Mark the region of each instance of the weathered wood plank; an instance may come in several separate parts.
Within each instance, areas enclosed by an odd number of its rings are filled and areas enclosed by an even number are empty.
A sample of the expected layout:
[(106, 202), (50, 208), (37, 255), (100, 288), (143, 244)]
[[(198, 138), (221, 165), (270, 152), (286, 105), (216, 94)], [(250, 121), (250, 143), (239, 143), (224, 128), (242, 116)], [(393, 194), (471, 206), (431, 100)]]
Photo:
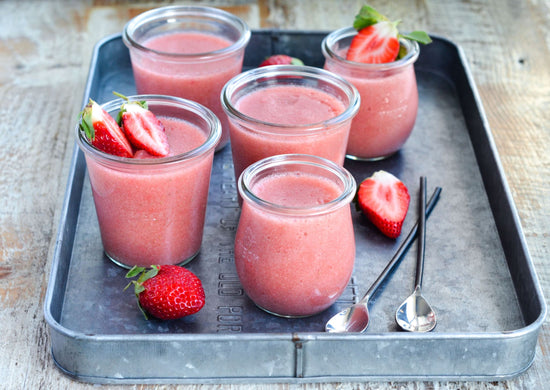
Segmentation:
[[(173, 2), (165, 1), (62, 1), (3, 0), (0, 6), (0, 259), (0, 372), (4, 388), (60, 389), (93, 388), (97, 386), (74, 382), (56, 369), (50, 355), (47, 328), (43, 318), (42, 307), (74, 139), (72, 132), (79, 111), (93, 45), (106, 35), (119, 32), (129, 18), (147, 9)], [(503, 2), (498, 0), (444, 1), (429, 0), (401, 1), (377, 0), (369, 3), (391, 16), (404, 17), (402, 29), (421, 29), (450, 38), (465, 49), (522, 223), (530, 252), (546, 294), (550, 293), (550, 148), (550, 71), (550, 0)], [(349, 25), (363, 1), (293, 0), (216, 0), (195, 2), (221, 7), (240, 16), (253, 28), (270, 28), (316, 30), (330, 30)], [(230, 389), (244, 388), (389, 389), (456, 389), (473, 387), (483, 389), (542, 388), (550, 381), (550, 330), (547, 323), (542, 330), (535, 363), (527, 373), (511, 381), (490, 383), (320, 384), (299, 386), (281, 385), (231, 385)], [(176, 386), (182, 389), (218, 389), (218, 385)], [(116, 388), (159, 389), (170, 386), (122, 386)]]

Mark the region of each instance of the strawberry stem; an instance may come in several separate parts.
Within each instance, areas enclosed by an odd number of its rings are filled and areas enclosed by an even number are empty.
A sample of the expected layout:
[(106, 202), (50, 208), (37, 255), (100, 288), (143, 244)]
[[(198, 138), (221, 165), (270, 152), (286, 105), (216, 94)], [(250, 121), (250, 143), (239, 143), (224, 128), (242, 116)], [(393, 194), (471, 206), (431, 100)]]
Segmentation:
[(116, 96), (123, 99), (124, 100), (128, 101), (129, 103), (129, 101), (128, 97), (115, 91), (111, 92)]
[[(135, 101), (131, 102), (128, 97), (115, 91), (111, 92), (116, 96), (123, 99), (124, 100), (129, 103), (132, 103), (140, 105), (142, 107), (147, 110), (148, 108), (147, 102), (145, 100), (139, 101)], [(123, 105), (124, 107), (124, 104)]]
[(128, 97), (122, 94), (115, 91), (111, 92), (116, 96), (126, 101), (127, 103), (122, 104), (116, 119), (116, 120), (120, 127), (122, 123), (122, 116), (126, 111), (125, 105), (128, 104), (136, 104), (140, 106), (146, 110), (148, 110), (148, 105), (146, 101), (145, 100), (139, 101), (130, 101)]

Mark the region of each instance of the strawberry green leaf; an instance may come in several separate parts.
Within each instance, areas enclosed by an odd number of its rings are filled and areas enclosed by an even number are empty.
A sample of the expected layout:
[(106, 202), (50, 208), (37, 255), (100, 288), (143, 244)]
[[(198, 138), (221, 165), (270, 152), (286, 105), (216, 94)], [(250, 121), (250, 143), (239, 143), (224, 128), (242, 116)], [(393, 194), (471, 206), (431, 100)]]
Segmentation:
[(91, 123), (91, 118), (88, 116), (83, 116), (82, 120), (80, 124), (80, 128), (85, 134), (87, 138), (92, 142), (95, 138), (95, 131), (93, 126)]
[(429, 36), (426, 32), (422, 31), (413, 31), (413, 32), (406, 34), (400, 34), (400, 36), (407, 39), (416, 41), (422, 44), (428, 44), (432, 42), (431, 38)]
[(398, 59), (400, 59), (406, 56), (408, 52), (407, 48), (405, 46), (401, 45), (400, 44), (399, 52), (397, 58)]
[(146, 312), (143, 308), (141, 304), (139, 299), (139, 295), (145, 290), (143, 283), (147, 280), (156, 276), (160, 269), (158, 265), (154, 265), (147, 269), (145, 267), (141, 267), (135, 266), (126, 273), (126, 278), (131, 278), (135, 277), (139, 275), (138, 281), (132, 281), (123, 289), (126, 290), (130, 285), (134, 284), (134, 291), (137, 301), (138, 306), (147, 321), (149, 319)]
[(136, 281), (132, 281), (123, 289), (126, 290), (130, 285), (134, 284), (134, 288), (136, 296), (144, 290), (143, 283), (147, 280), (152, 278), (158, 274), (159, 267), (154, 265), (149, 269), (144, 268), (146, 267), (141, 267), (135, 266), (126, 273), (126, 278), (131, 278), (135, 277), (139, 275), (138, 280)]
[(135, 282), (134, 281), (135, 287), (135, 293), (137, 297), (141, 292), (143, 292), (145, 289), (142, 284)]
[(134, 266), (133, 268), (128, 271), (125, 277), (128, 278), (132, 278), (138, 275), (144, 271), (146, 269), (143, 267)]
[(93, 141), (95, 138), (95, 130), (93, 126), (92, 115), (92, 104), (95, 104), (91, 98), (88, 104), (80, 113), (81, 119), (79, 126), (80, 128), (85, 134), (89, 141)]
[(367, 5), (366, 5), (361, 8), (359, 12), (356, 16), (353, 26), (357, 31), (381, 21), (387, 21), (388, 19), (373, 8)]
[(149, 319), (146, 312), (143, 308), (138, 299), (138, 307), (144, 316), (145, 318), (145, 320), (149, 320)]
[(147, 270), (140, 275), (137, 282), (141, 284), (147, 280), (152, 278), (156, 276), (157, 275), (159, 271), (159, 267), (155, 265), (154, 265), (148, 270)]

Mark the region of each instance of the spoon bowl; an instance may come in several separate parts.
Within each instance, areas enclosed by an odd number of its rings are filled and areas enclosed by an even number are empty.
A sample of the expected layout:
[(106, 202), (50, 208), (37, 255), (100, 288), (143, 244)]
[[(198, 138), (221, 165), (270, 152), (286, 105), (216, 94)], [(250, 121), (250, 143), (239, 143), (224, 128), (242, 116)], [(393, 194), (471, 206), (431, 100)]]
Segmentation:
[(328, 332), (363, 332), (368, 327), (369, 319), (368, 302), (355, 304), (343, 310), (331, 318), (326, 324), (325, 329)]
[(434, 311), (429, 304), (426, 299), (422, 296), (420, 288), (415, 288), (414, 292), (401, 304), (396, 313), (396, 320), (399, 326), (406, 331), (415, 332), (428, 332), (434, 329), (436, 325), (436, 316)]

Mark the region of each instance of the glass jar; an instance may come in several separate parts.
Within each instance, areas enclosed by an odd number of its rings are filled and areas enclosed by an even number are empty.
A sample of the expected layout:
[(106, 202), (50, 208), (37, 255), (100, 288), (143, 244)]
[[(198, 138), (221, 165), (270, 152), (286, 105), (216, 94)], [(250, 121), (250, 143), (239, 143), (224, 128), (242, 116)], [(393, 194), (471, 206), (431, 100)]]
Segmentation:
[(305, 317), (321, 312), (334, 303), (344, 291), (351, 277), (355, 259), (355, 241), (350, 208), (350, 203), (354, 196), (356, 188), (355, 180), (348, 171), (331, 161), (317, 156), (294, 154), (274, 156), (258, 161), (247, 168), (240, 177), (238, 187), (243, 203), (235, 241), (235, 262), (238, 275), (246, 294), (260, 308), (272, 314), (285, 317)]
[(210, 7), (188, 6), (169, 6), (154, 9), (140, 14), (127, 23), (123, 32), (123, 41), (129, 49), (136, 87), (138, 94), (157, 94), (175, 96), (198, 102), (212, 110), (222, 122), (222, 136), (218, 146), (218, 150), (228, 143), (229, 137), (227, 122), (220, 101), (220, 93), (223, 86), (228, 80), (241, 72), (244, 52), (251, 35), (249, 28), (241, 19), (225, 11)]
[(346, 54), (350, 44), (357, 32), (352, 26), (331, 32), (322, 42), (322, 51), (325, 58), (325, 69), (335, 73), (350, 81), (357, 89), (361, 97), (361, 105), (359, 111), (352, 124), (347, 149), (347, 157), (356, 160), (376, 160), (385, 158), (397, 152), (404, 144), (412, 132), (416, 119), (418, 108), (418, 92), (414, 66), (419, 54), (419, 47), (417, 42), (404, 39), (400, 40), (401, 47), (405, 49), (406, 53), (402, 58), (390, 63), (372, 64), (355, 62), (346, 60)]
[[(185, 264), (197, 255), (201, 246), (211, 171), (215, 147), (219, 141), (221, 133), (219, 120), (211, 111), (197, 103), (173, 97), (150, 95), (129, 96), (130, 100), (146, 101), (149, 109), (159, 118), (165, 127), (171, 152), (167, 158), (140, 158), (138, 151), (133, 158), (121, 157), (106, 153), (92, 146), (81, 129), (76, 127), (78, 145), (85, 155), (102, 241), (105, 253), (113, 262), (127, 268), (157, 264)], [(103, 105), (103, 109), (116, 118), (123, 100), (118, 98)]]
[(222, 105), (229, 119), (231, 144), (236, 180), (246, 167), (257, 161), (273, 155), (298, 153), (321, 156), (343, 166), (352, 117), (356, 115), (360, 100), (358, 92), (349, 82), (334, 74), (321, 69), (307, 66), (280, 65), (257, 68), (243, 73), (230, 80), (222, 90)]

